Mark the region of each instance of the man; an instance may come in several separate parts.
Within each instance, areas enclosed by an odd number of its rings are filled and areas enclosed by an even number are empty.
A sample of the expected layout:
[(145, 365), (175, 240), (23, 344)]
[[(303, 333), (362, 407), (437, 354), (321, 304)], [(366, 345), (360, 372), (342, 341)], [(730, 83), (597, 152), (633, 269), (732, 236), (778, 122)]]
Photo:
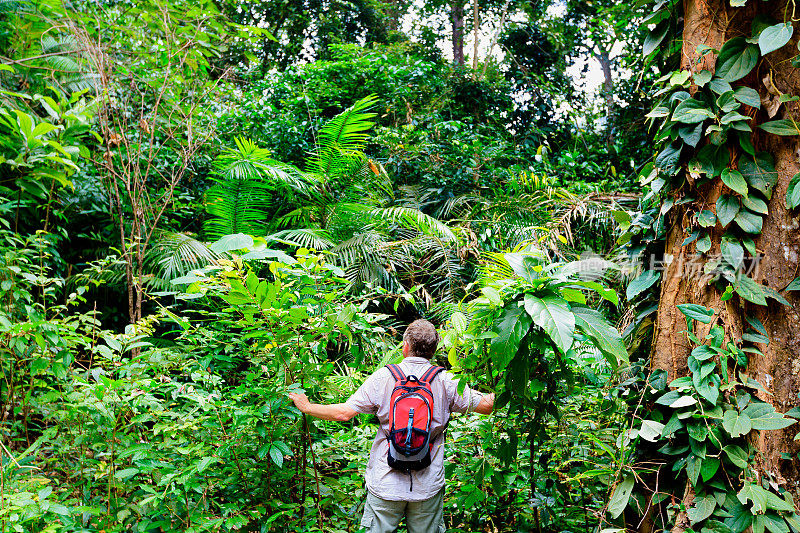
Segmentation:
[[(310, 403), (304, 394), (289, 394), (296, 407), (304, 413), (326, 420), (347, 421), (358, 413), (377, 414), (381, 427), (376, 436), (371, 449), (365, 475), (368, 493), (361, 525), (366, 528), (367, 533), (389, 533), (395, 531), (404, 515), (409, 533), (436, 533), (445, 531), (443, 516), (444, 474), (444, 434), (451, 412), (463, 413), (471, 411), (490, 415), (494, 406), (494, 394), (484, 395), (467, 387), (459, 395), (456, 381), (450, 373), (442, 372), (430, 385), (434, 400), (431, 424), (431, 465), (421, 470), (405, 472), (391, 468), (387, 460), (389, 445), (387, 436), (391, 427), (389, 408), (395, 380), (388, 368), (383, 367), (368, 377), (358, 390), (344, 403), (327, 405)], [(403, 340), (403, 360), (399, 365), (405, 375), (422, 376), (432, 366), (430, 360), (437, 348), (439, 337), (433, 324), (425, 320), (415, 320), (406, 330)]]

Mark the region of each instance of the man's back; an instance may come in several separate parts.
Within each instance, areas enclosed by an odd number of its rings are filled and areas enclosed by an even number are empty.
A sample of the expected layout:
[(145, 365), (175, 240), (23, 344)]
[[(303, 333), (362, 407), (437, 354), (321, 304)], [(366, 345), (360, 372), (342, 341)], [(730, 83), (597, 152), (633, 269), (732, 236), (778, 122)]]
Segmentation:
[[(450, 373), (440, 373), (430, 384), (434, 404), (431, 414), (431, 433), (432, 437), (431, 464), (423, 469), (406, 473), (391, 468), (388, 463), (391, 397), (396, 382), (388, 368), (382, 368), (371, 375), (345, 403), (327, 405), (310, 402), (305, 394), (291, 392), (289, 396), (301, 412), (326, 420), (348, 421), (359, 412), (376, 414), (381, 425), (372, 447), (365, 475), (368, 491), (361, 523), (368, 533), (390, 533), (395, 531), (404, 516), (409, 533), (445, 532), (443, 509), (444, 495), (444, 433), (451, 413), (473, 411), (483, 414), (491, 414), (494, 404), (494, 394), (483, 395), (466, 388), (458, 395), (458, 385)], [(430, 359), (435, 353), (440, 338), (433, 324), (425, 320), (417, 320), (408, 326), (403, 338), (403, 362), (399, 365), (405, 375), (421, 378), (431, 366)]]
[[(450, 373), (444, 372), (438, 375), (430, 385), (434, 400), (431, 423), (431, 466), (409, 474), (390, 468), (387, 459), (389, 444), (387, 435), (391, 429), (390, 400), (395, 381), (388, 369), (384, 367), (373, 373), (345, 403), (356, 412), (376, 414), (381, 425), (372, 446), (365, 476), (368, 490), (380, 498), (395, 501), (425, 501), (437, 494), (444, 485), (444, 432), (452, 412), (464, 413), (475, 408), (482, 398), (481, 394), (466, 387), (462, 394), (458, 394), (456, 381)], [(405, 376), (422, 376), (431, 366), (430, 361), (422, 357), (406, 357), (399, 365)]]

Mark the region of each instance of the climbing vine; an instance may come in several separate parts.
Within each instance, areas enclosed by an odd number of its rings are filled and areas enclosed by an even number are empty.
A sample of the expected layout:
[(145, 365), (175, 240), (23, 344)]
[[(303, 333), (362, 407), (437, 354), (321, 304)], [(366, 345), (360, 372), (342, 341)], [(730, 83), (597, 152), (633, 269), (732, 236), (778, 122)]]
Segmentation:
[[(791, 305), (780, 292), (753, 279), (761, 258), (755, 239), (761, 234), (778, 178), (773, 156), (753, 145), (754, 126), (771, 135), (800, 136), (800, 126), (792, 116), (775, 119), (779, 105), (798, 100), (798, 96), (781, 93), (767, 77), (774, 99), (764, 104), (758, 91), (742, 83), (765, 56), (788, 45), (793, 36), (794, 4), (788, 2), (783, 22), (758, 15), (751, 24), (751, 34), (731, 37), (718, 49), (702, 43), (696, 45), (697, 67), (671, 70), (659, 79), (655, 94), (660, 100), (647, 116), (655, 128), (658, 153), (640, 174), (645, 192), (639, 214), (616, 213), (623, 232), (619, 242), (627, 245), (630, 256), (646, 263), (643, 272), (628, 285), (627, 296), (635, 315), (627, 332), (635, 338), (643, 339), (654, 321), (662, 272), (673, 260), (690, 261), (692, 265), (682, 265), (682, 272), (702, 286), (713, 286), (721, 304), (744, 312), (742, 328), (726, 323), (727, 314), (695, 303), (676, 305), (686, 319), (685, 335), (692, 350), (686, 361), (689, 374), (669, 381), (665, 370), (653, 370), (632, 405), (639, 422), (622, 437), (623, 464), (607, 508), (611, 519), (639, 517), (664, 529), (738, 533), (744, 531), (783, 533), (800, 530), (800, 518), (791, 494), (782, 487), (775, 474), (760, 471), (754, 432), (784, 429), (794, 423), (800, 412), (796, 407), (784, 415), (761, 399), (770, 393), (747, 372), (750, 358), (763, 356), (761, 348), (770, 342), (765, 326), (749, 312), (749, 305), (768, 306), (771, 300), (786, 306)], [(683, 31), (679, 2), (660, 1), (645, 22), (651, 28), (645, 43), (645, 57), (670, 63), (686, 44), (666, 37)], [(680, 258), (671, 257), (665, 247), (669, 225), (678, 223), (685, 229)], [(789, 210), (800, 206), (800, 172), (791, 179), (784, 203)], [(758, 111), (764, 111), (770, 120), (754, 125)], [(747, 0), (730, 0), (732, 10), (742, 8)], [(783, 290), (800, 290), (797, 278)], [(715, 69), (703, 68), (709, 59), (715, 59)]]

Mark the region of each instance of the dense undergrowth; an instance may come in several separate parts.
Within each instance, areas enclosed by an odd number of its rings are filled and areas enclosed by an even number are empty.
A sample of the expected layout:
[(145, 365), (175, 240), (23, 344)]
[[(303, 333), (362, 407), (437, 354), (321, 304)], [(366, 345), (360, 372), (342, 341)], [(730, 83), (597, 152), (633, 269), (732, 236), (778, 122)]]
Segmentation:
[[(443, 59), (429, 27), (413, 40), (390, 28), (390, 15), (350, 3), (337, 16), (269, 3), (260, 18), (232, 3), (62, 2), (0, 2), (0, 479), (0, 531), (263, 531), (357, 531), (365, 493), (362, 473), (377, 424), (368, 416), (343, 424), (306, 419), (288, 402), (287, 392), (302, 389), (319, 402), (343, 402), (373, 370), (400, 358), (399, 337), (408, 321), (421, 315), (435, 321), (444, 338), (436, 359), (478, 390), (498, 392), (498, 410), (486, 419), (471, 414), (454, 418), (449, 427), (445, 519), (450, 532), (595, 531), (620, 472), (629, 405), (637, 401), (642, 375), (628, 370), (628, 351), (614, 325), (625, 311), (617, 297), (626, 273), (607, 259), (617, 252), (615, 220), (636, 202), (637, 165), (650, 140), (640, 125), (648, 96), (626, 81), (603, 107), (573, 87), (564, 58), (584, 57), (612, 32), (622, 42), (635, 10), (613, 29), (597, 27), (592, 3), (569, 4), (566, 18), (544, 9), (513, 6), (527, 21), (504, 25), (499, 6), (486, 8), (500, 23), (497, 39), (508, 57), (487, 57), (477, 70)], [(302, 40), (302, 25), (312, 34), (313, 62), (287, 36)], [(585, 25), (594, 37), (578, 36), (567, 22)], [(277, 12), (283, 20), (274, 27), (264, 22)]]

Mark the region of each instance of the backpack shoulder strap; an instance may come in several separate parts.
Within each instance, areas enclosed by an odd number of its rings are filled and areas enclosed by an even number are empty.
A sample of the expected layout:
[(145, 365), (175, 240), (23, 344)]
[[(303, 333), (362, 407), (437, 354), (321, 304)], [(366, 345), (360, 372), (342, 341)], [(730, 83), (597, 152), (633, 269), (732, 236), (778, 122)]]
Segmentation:
[(402, 382), (406, 378), (403, 372), (398, 365), (394, 364), (389, 364), (385, 366), (389, 370), (396, 382)]
[(420, 381), (428, 384), (432, 383), (436, 376), (440, 373), (446, 369), (440, 366), (431, 366), (423, 375), (420, 380)]

